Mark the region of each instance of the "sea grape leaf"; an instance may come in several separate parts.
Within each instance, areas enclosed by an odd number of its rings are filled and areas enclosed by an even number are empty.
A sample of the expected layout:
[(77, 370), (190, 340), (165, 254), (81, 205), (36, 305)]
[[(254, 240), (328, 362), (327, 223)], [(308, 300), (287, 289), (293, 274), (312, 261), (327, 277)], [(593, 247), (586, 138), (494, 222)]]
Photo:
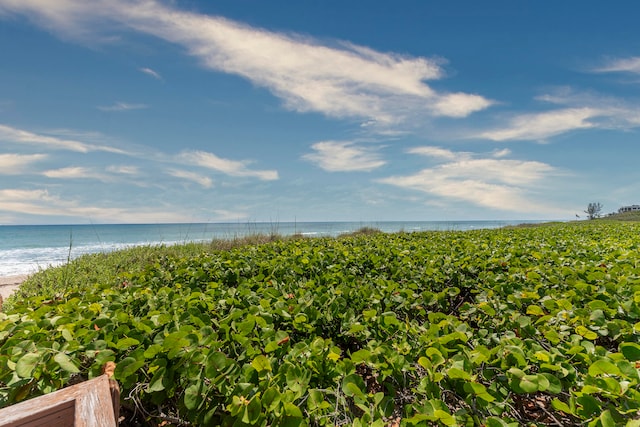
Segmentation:
[(118, 341), (115, 346), (118, 350), (123, 350), (128, 348), (134, 346), (138, 345), (140, 342), (136, 339), (128, 337), (119, 340)]
[(451, 426), (456, 425), (456, 420), (454, 416), (453, 416), (449, 413), (445, 411), (440, 409), (436, 409), (434, 412), (434, 416), (441, 422), (445, 425), (447, 426)]
[(343, 379), (342, 384), (343, 391), (347, 396), (351, 397), (356, 396), (361, 398), (365, 396), (363, 392), (366, 388), (364, 382), (360, 376), (356, 374), (352, 374), (347, 376)]
[(249, 401), (246, 407), (242, 419), (241, 417), (242, 422), (252, 425), (256, 423), (260, 417), (261, 413), (261, 409), (262, 407), (261, 402), (258, 396), (256, 395)]
[(302, 418), (303, 416), (302, 412), (299, 407), (294, 404), (289, 402), (285, 402), (284, 405), (284, 411), (287, 416), (297, 418)]
[(545, 391), (551, 394), (558, 394), (562, 392), (562, 384), (560, 380), (554, 375), (549, 373), (541, 373), (537, 375), (544, 377), (548, 383), (546, 387)]
[(612, 375), (620, 375), (620, 371), (618, 367), (614, 364), (602, 359), (595, 362), (589, 367), (588, 372), (590, 376), (596, 376), (605, 374)]
[(252, 360), (251, 365), (260, 374), (264, 372), (271, 372), (272, 369), (270, 361), (267, 357), (263, 355), (258, 356)]
[(54, 359), (62, 369), (68, 372), (73, 373), (77, 373), (81, 371), (78, 368), (65, 353), (57, 353), (54, 357)]
[(539, 386), (538, 379), (537, 375), (526, 375), (519, 379), (518, 386), (526, 393), (531, 393), (535, 392), (539, 390)]
[(271, 387), (264, 391), (261, 401), (263, 406), (267, 411), (272, 412), (276, 410), (279, 405), (281, 401), (281, 395), (276, 387)]
[(197, 383), (191, 385), (185, 389), (184, 396), (184, 403), (186, 408), (190, 410), (195, 410), (199, 405), (202, 400), (201, 395), (202, 384), (199, 380)]
[(640, 345), (631, 342), (627, 342), (620, 345), (620, 351), (628, 361), (640, 361)]
[(159, 367), (153, 376), (149, 383), (147, 390), (150, 392), (156, 392), (161, 391), (165, 389), (163, 382), (166, 371), (166, 367)]
[(30, 378), (37, 364), (40, 362), (41, 356), (39, 353), (27, 353), (18, 360), (16, 364), (15, 371), (17, 375), (23, 378)]
[(491, 416), (485, 419), (485, 421), (484, 425), (487, 427), (509, 427), (509, 424), (508, 424), (500, 418)]
[(351, 355), (351, 360), (356, 364), (364, 362), (367, 362), (371, 355), (370, 351), (366, 349), (362, 349), (355, 352)]
[(599, 402), (591, 395), (583, 395), (576, 399), (577, 403), (581, 406), (580, 414), (581, 413), (587, 416), (587, 417), (600, 413), (601, 409)]
[(469, 380), (471, 379), (471, 375), (467, 372), (463, 370), (458, 368), (453, 367), (449, 369), (448, 368), (447, 373), (448, 377), (452, 379), (458, 379)]
[(564, 402), (556, 398), (554, 398), (551, 402), (552, 407), (557, 410), (564, 412), (568, 414), (573, 414), (573, 412), (570, 407), (569, 405), (568, 405)]
[(117, 380), (124, 380), (129, 377), (133, 375), (138, 369), (142, 368), (145, 364), (144, 360), (138, 360), (133, 357), (127, 357), (117, 363), (114, 375)]

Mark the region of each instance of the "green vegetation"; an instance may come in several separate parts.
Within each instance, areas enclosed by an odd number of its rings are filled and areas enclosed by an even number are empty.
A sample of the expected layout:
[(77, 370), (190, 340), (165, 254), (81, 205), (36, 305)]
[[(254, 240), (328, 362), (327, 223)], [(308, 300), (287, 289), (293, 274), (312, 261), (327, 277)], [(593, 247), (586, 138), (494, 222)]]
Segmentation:
[(339, 238), (287, 239), (222, 249), (197, 245), (165, 248), (139, 248), (111, 254), (85, 257), (32, 278), (0, 318), (0, 407), (60, 388), (76, 377), (95, 377), (104, 363), (115, 360), (125, 408), (153, 426), (167, 420), (174, 425), (294, 426), (307, 425), (505, 426), (538, 425), (640, 426), (640, 223), (586, 221), (577, 223), (466, 232), (362, 233)]
[(640, 222), (640, 211), (634, 211), (630, 212), (616, 213), (600, 218), (600, 220), (612, 221), (610, 220), (621, 221), (636, 221)]

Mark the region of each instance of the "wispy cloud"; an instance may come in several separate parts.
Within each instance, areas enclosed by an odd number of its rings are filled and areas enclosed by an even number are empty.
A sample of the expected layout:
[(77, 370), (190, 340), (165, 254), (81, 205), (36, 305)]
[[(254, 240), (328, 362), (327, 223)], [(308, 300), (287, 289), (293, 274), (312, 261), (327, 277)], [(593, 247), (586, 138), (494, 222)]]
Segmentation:
[(509, 120), (507, 126), (483, 132), (476, 136), (496, 141), (521, 140), (543, 140), (572, 130), (594, 128), (595, 124), (589, 120), (601, 114), (599, 110), (591, 108), (568, 108), (538, 113), (522, 114), (514, 117)]
[(303, 155), (303, 159), (310, 161), (326, 171), (335, 172), (369, 171), (383, 166), (386, 162), (380, 158), (379, 154), (372, 149), (364, 146), (359, 146), (352, 142), (348, 141), (325, 141), (316, 143), (311, 146), (313, 152)]
[(111, 181), (111, 176), (98, 172), (92, 168), (73, 166), (75, 167), (70, 167), (48, 170), (41, 173), (48, 178), (63, 179), (94, 179), (107, 182)]
[(0, 154), (0, 174), (9, 175), (22, 174), (34, 163), (44, 160), (48, 157), (46, 154), (18, 154), (11, 153), (7, 154)]
[(139, 223), (151, 222), (188, 222), (194, 219), (188, 215), (175, 210), (170, 212), (160, 210), (156, 207), (145, 209), (124, 208), (108, 206), (87, 205), (76, 200), (62, 198), (42, 189), (0, 189), (0, 213), (5, 213), (4, 217), (10, 218), (19, 215), (23, 222), (26, 215), (39, 216), (50, 218), (54, 216), (65, 217), (73, 220), (90, 218), (94, 220), (109, 223), (131, 222), (132, 217)]
[(106, 168), (106, 172), (117, 174), (134, 176), (135, 175), (139, 175), (140, 171), (138, 166), (126, 165), (111, 165)]
[(162, 80), (162, 76), (157, 72), (150, 68), (144, 67), (143, 68), (139, 68), (139, 71), (148, 75), (158, 80)]
[(436, 147), (419, 147), (411, 150), (412, 153), (430, 157), (437, 164), (413, 174), (402, 176), (392, 176), (378, 180), (378, 182), (425, 193), (444, 200), (455, 200), (467, 202), (477, 206), (498, 210), (527, 213), (535, 212), (558, 213), (563, 211), (535, 200), (533, 193), (536, 185), (545, 178), (559, 173), (556, 169), (549, 165), (541, 162), (504, 159), (487, 157), (482, 158), (466, 152), (459, 153)]
[(640, 127), (640, 106), (632, 101), (586, 91), (577, 91), (569, 87), (560, 87), (535, 97), (537, 101), (551, 105), (554, 109), (540, 112), (516, 114), (503, 119), (507, 125), (496, 126), (492, 129), (472, 133), (468, 136), (472, 138), (478, 137), (498, 141), (525, 140), (544, 141), (552, 137), (577, 130), (592, 129), (605, 129), (628, 130)]
[(220, 172), (230, 176), (243, 177), (252, 177), (267, 181), (279, 179), (277, 170), (254, 170), (247, 168), (251, 161), (240, 161), (221, 158), (212, 153), (197, 150), (195, 151), (184, 151), (177, 156), (177, 160), (184, 164), (195, 165)]
[(434, 116), (463, 117), (491, 106), (493, 101), (473, 93), (437, 91), (425, 82), (443, 78), (442, 60), (379, 52), (366, 47), (344, 42), (325, 43), (305, 36), (268, 31), (219, 17), (184, 11), (156, 1), (135, 2), (120, 0), (96, 0), (88, 3), (83, 0), (67, 0), (63, 2), (44, 2), (40, 0), (23, 0), (19, 2), (3, 0), (0, 5), (6, 12), (25, 14), (38, 24), (69, 37), (80, 39), (85, 43), (88, 34), (100, 35), (114, 33), (124, 26), (182, 46), (206, 68), (241, 76), (268, 90), (281, 99), (287, 108), (301, 112), (318, 112), (333, 117), (355, 119), (377, 124), (383, 129), (417, 118), (423, 119)]
[(168, 169), (167, 172), (170, 175), (179, 178), (195, 182), (205, 188), (212, 188), (213, 182), (210, 177), (204, 176), (193, 172), (177, 169)]
[(610, 72), (625, 72), (629, 73), (640, 74), (640, 57), (630, 57), (626, 58), (621, 58), (611, 59), (607, 61), (601, 66), (595, 68), (591, 71), (603, 73)]
[(149, 105), (143, 104), (134, 104), (122, 102), (116, 102), (115, 104), (107, 106), (98, 106), (97, 108), (102, 111), (111, 112), (118, 112), (136, 110), (147, 109)]
[(419, 147), (414, 147), (407, 150), (408, 154), (414, 154), (445, 160), (453, 160), (458, 159), (462, 157), (468, 157), (469, 153), (454, 152), (450, 150), (439, 147), (433, 146), (421, 146)]
[(104, 145), (99, 145), (84, 142), (74, 139), (64, 138), (53, 135), (49, 135), (42, 133), (38, 133), (0, 124), (0, 141), (16, 144), (28, 144), (40, 146), (58, 150), (66, 150), (84, 153), (95, 151), (99, 151), (123, 154), (128, 154), (120, 149)]

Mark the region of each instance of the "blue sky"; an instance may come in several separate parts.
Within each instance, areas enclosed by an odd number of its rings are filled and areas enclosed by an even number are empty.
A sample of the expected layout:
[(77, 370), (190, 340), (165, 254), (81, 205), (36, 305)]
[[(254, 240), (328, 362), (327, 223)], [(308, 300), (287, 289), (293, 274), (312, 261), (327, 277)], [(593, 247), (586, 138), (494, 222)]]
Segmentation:
[(591, 202), (601, 202), (608, 213), (624, 205), (640, 203), (640, 47), (640, 2), (436, 1), (409, 0), (385, 1), (131, 0), (0, 0), (0, 224), (75, 223), (239, 222), (513, 219), (574, 219)]

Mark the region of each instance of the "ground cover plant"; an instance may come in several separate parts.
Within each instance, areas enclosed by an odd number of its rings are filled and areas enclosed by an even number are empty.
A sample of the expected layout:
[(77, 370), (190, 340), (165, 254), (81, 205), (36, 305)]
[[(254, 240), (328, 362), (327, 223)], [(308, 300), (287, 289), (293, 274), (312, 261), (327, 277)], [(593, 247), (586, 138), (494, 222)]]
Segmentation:
[[(95, 258), (78, 259), (72, 267), (83, 281), (65, 280), (64, 285), (33, 279), (0, 317), (0, 407), (57, 389), (76, 379), (97, 376), (104, 362), (115, 361), (125, 409), (150, 425), (311, 426), (333, 425), (476, 426), (539, 425), (640, 426), (640, 224), (590, 221), (578, 223), (492, 230), (384, 234), (371, 232), (340, 238), (289, 239), (225, 250), (192, 246), (187, 251), (147, 249), (133, 264), (119, 253), (101, 263), (114, 271), (94, 275), (84, 262), (95, 263)], [(64, 267), (45, 273), (59, 281)]]

